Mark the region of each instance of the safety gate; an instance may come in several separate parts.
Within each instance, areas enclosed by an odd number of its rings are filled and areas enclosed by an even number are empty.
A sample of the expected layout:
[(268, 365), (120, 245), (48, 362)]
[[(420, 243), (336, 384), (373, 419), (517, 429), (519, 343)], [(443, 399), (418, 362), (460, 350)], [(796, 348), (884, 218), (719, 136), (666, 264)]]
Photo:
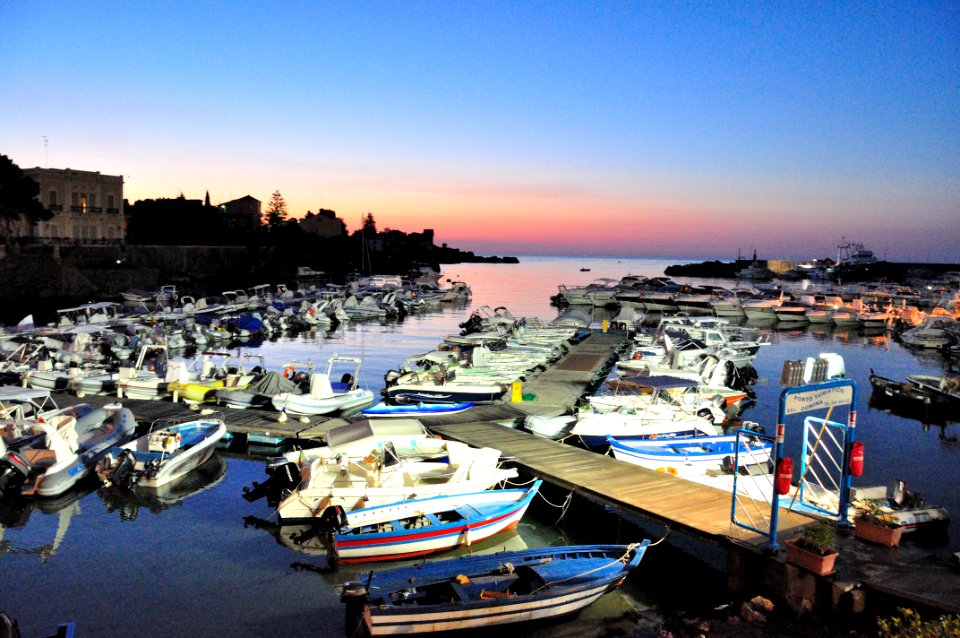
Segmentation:
[(770, 503), (774, 489), (773, 476), (770, 472), (773, 462), (775, 443), (775, 437), (751, 430), (739, 429), (736, 434), (736, 453), (733, 467), (738, 468), (734, 474), (731, 519), (734, 524), (768, 536), (771, 531), (771, 518)]

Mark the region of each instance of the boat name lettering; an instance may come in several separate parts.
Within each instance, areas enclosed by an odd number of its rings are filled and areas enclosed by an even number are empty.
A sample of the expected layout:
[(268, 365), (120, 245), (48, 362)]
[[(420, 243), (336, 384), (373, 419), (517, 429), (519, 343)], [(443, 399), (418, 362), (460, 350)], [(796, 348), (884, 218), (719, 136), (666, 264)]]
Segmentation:
[(843, 405), (851, 405), (853, 400), (853, 387), (848, 385), (791, 393), (787, 397), (785, 403), (785, 414), (796, 414), (809, 411)]

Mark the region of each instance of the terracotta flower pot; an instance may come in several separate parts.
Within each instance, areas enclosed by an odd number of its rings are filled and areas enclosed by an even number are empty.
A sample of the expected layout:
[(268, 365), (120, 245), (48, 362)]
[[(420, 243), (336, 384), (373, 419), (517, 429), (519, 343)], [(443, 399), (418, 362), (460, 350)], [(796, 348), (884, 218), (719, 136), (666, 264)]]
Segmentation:
[(903, 530), (902, 526), (890, 526), (864, 519), (858, 519), (855, 521), (854, 534), (857, 538), (889, 547), (894, 547), (899, 545)]
[(784, 543), (787, 554), (787, 562), (808, 570), (819, 575), (825, 575), (833, 572), (835, 561), (838, 555), (835, 551), (824, 555), (808, 550), (802, 546), (797, 544), (796, 540), (789, 540)]

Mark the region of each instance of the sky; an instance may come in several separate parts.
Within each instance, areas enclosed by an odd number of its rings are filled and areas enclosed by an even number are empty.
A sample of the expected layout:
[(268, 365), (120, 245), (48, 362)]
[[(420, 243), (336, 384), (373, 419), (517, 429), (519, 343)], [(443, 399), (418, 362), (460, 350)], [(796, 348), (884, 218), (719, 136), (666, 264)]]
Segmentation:
[(265, 203), (279, 190), (293, 218), (321, 208), (333, 209), (353, 231), (370, 212), (379, 227), (411, 232), (434, 228), (436, 242), (488, 255), (553, 254), (733, 259), (740, 252), (768, 259), (835, 257), (841, 241), (860, 242), (888, 261), (960, 262), (960, 2), (547, 1), (327, 2), (170, 1), (118, 2), (0, 0), (0, 152), (21, 166), (91, 170), (124, 177), (126, 199), (209, 195), (214, 204), (250, 194)]

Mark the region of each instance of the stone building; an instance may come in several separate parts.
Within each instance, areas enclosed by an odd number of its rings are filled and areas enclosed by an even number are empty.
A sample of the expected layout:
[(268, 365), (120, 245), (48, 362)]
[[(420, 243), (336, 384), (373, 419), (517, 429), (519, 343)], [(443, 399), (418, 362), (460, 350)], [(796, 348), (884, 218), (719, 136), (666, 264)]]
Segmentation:
[(39, 184), (39, 200), (53, 215), (52, 219), (32, 225), (22, 219), (13, 225), (13, 236), (30, 238), (43, 243), (120, 243), (125, 239), (126, 227), (124, 214), (123, 177), (106, 175), (93, 171), (41, 168), (23, 169), (23, 173)]
[(223, 211), (228, 228), (240, 231), (251, 231), (256, 230), (260, 227), (262, 214), (260, 201), (249, 195), (244, 197), (219, 204), (219, 208)]
[(322, 237), (339, 237), (346, 234), (346, 225), (341, 219), (337, 218), (333, 211), (325, 210), (321, 210), (316, 214), (308, 212), (306, 217), (299, 220), (300, 227), (306, 232)]

